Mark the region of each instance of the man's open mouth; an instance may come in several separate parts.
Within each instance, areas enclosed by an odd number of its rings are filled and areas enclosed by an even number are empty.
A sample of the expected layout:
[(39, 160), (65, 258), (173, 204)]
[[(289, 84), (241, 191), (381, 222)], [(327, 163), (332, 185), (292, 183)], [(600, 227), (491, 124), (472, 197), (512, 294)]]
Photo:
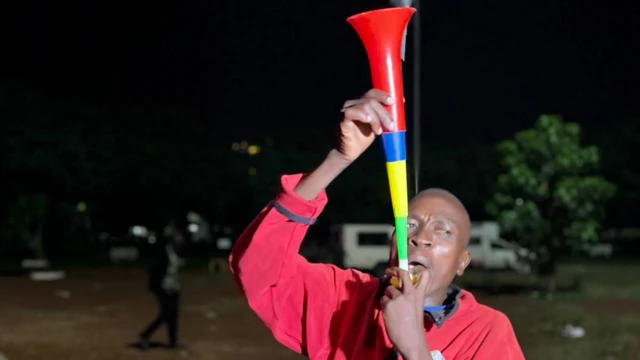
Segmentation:
[(409, 259), (409, 269), (411, 274), (416, 275), (430, 268), (430, 263), (428, 259), (423, 256), (410, 256)]
[(427, 269), (421, 264), (417, 263), (410, 263), (409, 266), (409, 273), (413, 275), (418, 275)]

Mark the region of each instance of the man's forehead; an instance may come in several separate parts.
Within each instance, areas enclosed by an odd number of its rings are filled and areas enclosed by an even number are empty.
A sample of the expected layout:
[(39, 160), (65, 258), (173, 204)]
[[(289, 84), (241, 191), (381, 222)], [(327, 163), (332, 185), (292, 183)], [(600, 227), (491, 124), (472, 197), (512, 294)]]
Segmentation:
[(435, 210), (443, 215), (449, 215), (455, 217), (459, 217), (460, 220), (465, 221), (469, 221), (469, 216), (463, 204), (457, 197), (447, 190), (441, 189), (427, 189), (417, 194), (410, 202), (410, 209), (414, 212), (420, 212), (422, 206), (432, 205), (440, 207)]
[(411, 199), (410, 203), (416, 205), (421, 205), (429, 201), (438, 200), (446, 202), (448, 206), (449, 205), (455, 206), (464, 207), (461, 201), (454, 195), (448, 191), (441, 189), (427, 189), (419, 193)]

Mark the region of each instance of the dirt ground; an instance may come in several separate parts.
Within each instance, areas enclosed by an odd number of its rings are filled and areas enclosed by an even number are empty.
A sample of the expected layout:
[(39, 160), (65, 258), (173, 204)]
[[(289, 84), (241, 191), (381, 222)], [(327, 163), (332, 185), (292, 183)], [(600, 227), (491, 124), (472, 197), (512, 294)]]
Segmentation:
[[(225, 275), (212, 276), (206, 273), (188, 273), (183, 275), (183, 294), (180, 318), (180, 339), (186, 350), (171, 351), (159, 347), (143, 352), (131, 346), (140, 330), (150, 322), (157, 312), (155, 299), (145, 290), (145, 273), (138, 269), (111, 269), (107, 270), (82, 270), (70, 271), (65, 280), (53, 282), (34, 282), (24, 278), (0, 278), (0, 349), (9, 360), (109, 360), (140, 359), (153, 360), (176, 359), (223, 359), (232, 358), (255, 359), (301, 359), (276, 343), (262, 324), (249, 310), (232, 281)], [(151, 340), (163, 343), (167, 341), (166, 331), (161, 327)]]
[[(302, 358), (276, 343), (262, 324), (249, 310), (235, 285), (227, 274), (214, 275), (203, 272), (189, 272), (182, 275), (183, 295), (180, 323), (180, 338), (186, 349), (174, 351), (158, 348), (143, 352), (129, 345), (135, 342), (137, 333), (156, 315), (156, 302), (145, 290), (145, 275), (143, 270), (126, 268), (69, 270), (66, 280), (50, 282), (33, 282), (24, 277), (0, 277), (0, 351), (9, 360), (109, 360), (220, 359), (237, 358), (249, 360), (258, 359), (298, 359)], [(528, 359), (582, 359), (640, 359), (640, 301), (624, 299), (578, 300), (572, 299), (541, 300), (518, 295), (486, 297), (478, 294), (479, 300), (502, 310), (511, 318), (526, 355)], [(585, 339), (568, 339), (559, 334), (565, 322), (584, 327), (587, 333)], [(161, 342), (166, 342), (166, 331), (162, 327), (151, 340)]]

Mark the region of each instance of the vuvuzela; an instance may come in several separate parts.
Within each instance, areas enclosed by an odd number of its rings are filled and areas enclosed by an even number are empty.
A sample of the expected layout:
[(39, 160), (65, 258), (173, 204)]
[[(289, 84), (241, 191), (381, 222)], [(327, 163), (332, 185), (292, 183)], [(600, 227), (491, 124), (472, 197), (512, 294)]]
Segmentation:
[(402, 8), (393, 8), (371, 11), (351, 16), (347, 20), (354, 28), (364, 44), (369, 60), (372, 75), (373, 87), (386, 92), (396, 100), (395, 105), (386, 107), (396, 124), (395, 131), (385, 131), (382, 136), (386, 159), (387, 170), (394, 215), (398, 251), (399, 267), (408, 271), (407, 236), (408, 196), (406, 158), (406, 125), (401, 57), (403, 38), (409, 21), (416, 9), (408, 7)]

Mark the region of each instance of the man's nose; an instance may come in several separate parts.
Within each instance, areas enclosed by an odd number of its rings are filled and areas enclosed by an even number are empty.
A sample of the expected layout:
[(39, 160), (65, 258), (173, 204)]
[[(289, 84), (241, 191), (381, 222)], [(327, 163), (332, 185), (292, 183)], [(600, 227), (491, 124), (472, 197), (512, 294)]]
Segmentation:
[(414, 247), (425, 247), (423, 248), (429, 247), (432, 245), (432, 241), (430, 237), (426, 234), (418, 234), (414, 235), (409, 238), (409, 243)]

